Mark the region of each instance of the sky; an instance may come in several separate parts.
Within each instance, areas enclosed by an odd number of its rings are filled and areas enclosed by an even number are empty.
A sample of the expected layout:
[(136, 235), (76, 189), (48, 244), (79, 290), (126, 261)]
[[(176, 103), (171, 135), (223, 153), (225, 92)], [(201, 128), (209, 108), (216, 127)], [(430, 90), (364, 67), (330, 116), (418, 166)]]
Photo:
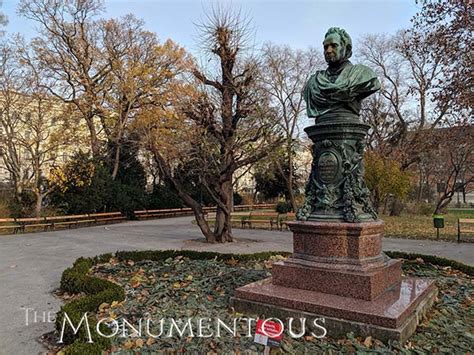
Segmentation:
[[(414, 0), (231, 0), (212, 1), (208, 0), (105, 0), (106, 12), (103, 17), (118, 17), (131, 13), (144, 20), (146, 29), (156, 32), (162, 41), (170, 38), (193, 53), (198, 52), (199, 34), (195, 24), (203, 21), (206, 12), (217, 3), (222, 3), (237, 9), (250, 18), (255, 33), (254, 40), (257, 47), (268, 41), (278, 44), (287, 44), (294, 48), (303, 49), (320, 46), (327, 28), (335, 26), (344, 28), (351, 36), (356, 47), (359, 36), (369, 33), (386, 33), (391, 34), (410, 25), (410, 18), (418, 11)], [(3, 0), (3, 5), (0, 9), (8, 16), (9, 23), (6, 29), (8, 35), (19, 31), (28, 39), (35, 36), (35, 24), (18, 16), (15, 11), (20, 0)]]

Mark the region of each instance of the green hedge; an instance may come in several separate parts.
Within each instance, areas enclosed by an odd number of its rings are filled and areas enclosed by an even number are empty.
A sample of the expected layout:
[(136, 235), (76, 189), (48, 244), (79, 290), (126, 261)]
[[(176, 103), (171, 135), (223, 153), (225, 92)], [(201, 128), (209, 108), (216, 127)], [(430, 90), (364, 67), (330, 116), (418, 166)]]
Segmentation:
[(150, 250), (146, 251), (122, 251), (116, 253), (116, 258), (120, 261), (126, 261), (131, 260), (135, 262), (146, 260), (157, 261), (180, 256), (186, 257), (193, 260), (202, 260), (215, 259), (224, 261), (233, 259), (242, 261), (251, 260), (265, 260), (275, 255), (288, 256), (292, 254), (288, 252), (263, 252), (251, 254), (233, 254), (227, 253), (227, 254), (212, 252), (205, 252), (186, 250), (165, 250), (163, 251)]
[[(113, 255), (109, 253), (92, 258), (80, 258), (69, 268), (64, 271), (61, 280), (61, 290), (71, 293), (86, 293), (85, 297), (70, 302), (64, 305), (56, 315), (56, 329), (59, 333), (62, 327), (63, 315), (66, 312), (74, 325), (77, 325), (85, 312), (96, 313), (101, 303), (111, 303), (115, 301), (122, 302), (125, 298), (124, 288), (109, 281), (92, 277), (87, 275), (91, 267), (99, 263), (108, 262)], [(157, 261), (182, 256), (192, 259), (213, 259), (225, 261), (231, 259), (244, 261), (249, 260), (265, 260), (275, 255), (290, 256), (290, 252), (264, 252), (252, 254), (224, 254), (213, 252), (202, 252), (186, 250), (167, 250), (161, 251), (150, 250), (146, 251), (120, 251), (115, 254), (116, 258), (121, 261), (131, 260), (136, 262), (146, 260)], [(111, 346), (111, 340), (97, 335), (95, 331), (96, 323), (95, 318), (90, 317), (89, 322), (93, 343), (89, 345), (86, 331), (82, 326), (77, 334), (73, 334), (72, 329), (66, 328), (63, 339), (65, 344), (69, 345), (65, 350), (66, 354), (73, 355), (99, 355)], [(474, 267), (450, 260), (430, 255), (414, 254), (394, 251), (385, 253), (390, 257), (411, 260), (420, 258), (429, 263), (442, 266), (450, 266), (472, 276), (474, 275)], [(105, 334), (111, 331), (102, 323), (101, 331)]]
[[(89, 276), (87, 274), (93, 265), (102, 262), (108, 261), (112, 256), (112, 254), (106, 254), (93, 258), (78, 258), (72, 267), (65, 270), (62, 275), (60, 286), (61, 290), (70, 293), (85, 293), (86, 296), (63, 305), (56, 316), (55, 326), (57, 331), (61, 331), (65, 312), (76, 327), (86, 312), (94, 314), (102, 303), (112, 303), (114, 300), (119, 302), (125, 300), (125, 293), (123, 288), (109, 281)], [(77, 334), (74, 334), (72, 329), (66, 324), (63, 338), (64, 344), (69, 345), (65, 350), (66, 354), (90, 354), (92, 355), (101, 354), (102, 349), (106, 349), (110, 347), (111, 343), (110, 339), (98, 336), (95, 331), (96, 325), (96, 321), (94, 317), (88, 317), (93, 343), (87, 343), (88, 339), (87, 333), (85, 327), (81, 326)], [(107, 335), (111, 331), (103, 324), (101, 324), (101, 332)]]
[(474, 267), (469, 265), (464, 264), (456, 261), (432, 255), (419, 254), (413, 253), (408, 253), (397, 251), (388, 251), (384, 253), (393, 258), (402, 258), (408, 260), (413, 260), (421, 258), (426, 262), (436, 265), (441, 266), (449, 266), (471, 276), (474, 276)]

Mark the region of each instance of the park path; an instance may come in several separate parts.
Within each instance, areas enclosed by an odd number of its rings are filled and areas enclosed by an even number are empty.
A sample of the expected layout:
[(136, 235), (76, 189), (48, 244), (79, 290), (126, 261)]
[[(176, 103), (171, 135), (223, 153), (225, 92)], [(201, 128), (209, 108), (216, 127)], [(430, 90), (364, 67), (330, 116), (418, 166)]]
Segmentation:
[[(52, 291), (58, 288), (62, 271), (69, 266), (80, 256), (91, 256), (121, 250), (174, 249), (206, 250), (219, 252), (250, 253), (262, 251), (292, 251), (292, 238), (289, 232), (235, 229), (236, 243), (220, 245), (210, 245), (203, 243), (199, 229), (191, 223), (192, 217), (175, 218), (145, 221), (134, 221), (111, 225), (41, 233), (0, 236), (0, 355), (25, 355), (38, 354), (45, 350), (36, 340), (41, 335), (53, 329), (53, 324), (47, 322), (47, 312), (55, 313), (61, 307), (61, 301), (52, 295)], [(432, 241), (394, 239), (384, 238), (383, 249), (435, 255), (474, 265), (474, 243), (462, 244)]]

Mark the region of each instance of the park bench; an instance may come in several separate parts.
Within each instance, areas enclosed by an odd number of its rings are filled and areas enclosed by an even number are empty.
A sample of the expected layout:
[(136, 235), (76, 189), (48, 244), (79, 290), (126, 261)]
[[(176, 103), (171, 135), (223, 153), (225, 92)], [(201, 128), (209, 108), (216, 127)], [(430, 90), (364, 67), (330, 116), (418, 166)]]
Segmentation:
[(118, 222), (127, 218), (119, 212), (107, 212), (103, 213), (88, 214), (76, 215), (54, 216), (47, 217), (9, 218), (0, 219), (0, 230), (11, 230), (15, 233), (20, 232), (25, 232), (29, 229), (42, 229), (43, 231), (52, 230), (61, 227), (66, 227), (70, 228), (73, 226), (78, 226), (82, 224), (98, 224), (103, 222), (107, 223)]
[(474, 219), (460, 218), (459, 218), (457, 223), (458, 227), (458, 232), (457, 241), (460, 242), (461, 240), (461, 233), (474, 233)]
[(20, 225), (20, 231), (25, 232), (27, 228), (40, 228), (44, 230), (45, 231), (52, 227), (52, 223), (46, 220), (46, 217), (34, 217), (30, 218), (16, 218), (16, 222)]
[[(244, 221), (250, 216), (250, 212), (232, 212), (231, 215), (231, 223), (234, 224), (239, 224), (242, 229), (244, 226)], [(212, 213), (206, 213), (205, 215), (205, 219), (209, 222), (215, 222), (216, 218), (216, 213), (214, 212)]]
[[(135, 218), (139, 220), (155, 218), (173, 217), (182, 216), (192, 215), (193, 213), (191, 208), (177, 208), (173, 209), (168, 209), (138, 210), (134, 211)], [(273, 208), (276, 206), (273, 204), (262, 204), (258, 205), (237, 205), (233, 207), (235, 212), (252, 210), (253, 209), (262, 209)], [(201, 208), (205, 214), (211, 213), (216, 211), (216, 207), (205, 206)]]
[(275, 210), (276, 206), (275, 204), (259, 204), (257, 205), (234, 205), (234, 210), (235, 212), (240, 211), (249, 211), (259, 209), (266, 209)]
[(290, 212), (280, 218), (280, 230), (284, 230), (283, 229), (284, 226), (288, 231), (288, 222), (293, 221), (295, 221), (296, 217), (294, 212)]
[(88, 214), (83, 214), (81, 215), (74, 215), (56, 216), (46, 217), (45, 219), (52, 224), (51, 228), (54, 229), (58, 227), (66, 227), (70, 228), (73, 226), (78, 226), (79, 224), (83, 224), (96, 223), (95, 219), (91, 219)]
[(107, 223), (125, 220), (127, 216), (123, 216), (121, 212), (106, 212), (102, 213), (88, 214), (89, 218), (94, 220), (96, 224), (97, 223), (105, 222)]
[(177, 208), (173, 209), (164, 209), (144, 210), (140, 210), (134, 211), (134, 215), (138, 220), (154, 218), (172, 217), (189, 215), (193, 213), (191, 208)]
[(15, 218), (1, 218), (0, 221), (0, 230), (5, 230), (9, 231), (10, 230), (14, 232), (12, 233), (16, 233), (21, 230), (21, 226), (17, 223)]
[(270, 229), (271, 231), (275, 225), (277, 229), (278, 228), (279, 220), (279, 214), (276, 212), (260, 212), (252, 211), (249, 216), (242, 221), (242, 227), (248, 226), (250, 229), (253, 226), (257, 224), (266, 224), (270, 225)]

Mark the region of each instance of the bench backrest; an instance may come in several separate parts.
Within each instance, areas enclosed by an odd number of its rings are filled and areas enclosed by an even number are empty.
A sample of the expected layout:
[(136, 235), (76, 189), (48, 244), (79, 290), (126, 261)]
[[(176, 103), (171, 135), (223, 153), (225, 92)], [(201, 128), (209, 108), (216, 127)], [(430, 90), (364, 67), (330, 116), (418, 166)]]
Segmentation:
[(460, 218), (459, 220), (458, 218), (458, 223), (474, 224), (474, 219)]
[(14, 223), (16, 222), (15, 218), (0, 218), (0, 223)]
[(100, 217), (117, 216), (121, 216), (121, 212), (104, 212), (106, 213), (101, 213), (89, 214), (88, 217)]
[(45, 220), (48, 221), (68, 220), (76, 220), (85, 218), (89, 218), (90, 217), (86, 214), (82, 214), (84, 215), (72, 215), (56, 216), (46, 217)]
[(36, 217), (33, 217), (29, 218), (17, 218), (16, 221), (21, 223), (36, 222), (45, 222), (45, 217), (41, 217), (37, 218)]
[(278, 217), (279, 214), (276, 212), (251, 212), (250, 216), (263, 217)]

